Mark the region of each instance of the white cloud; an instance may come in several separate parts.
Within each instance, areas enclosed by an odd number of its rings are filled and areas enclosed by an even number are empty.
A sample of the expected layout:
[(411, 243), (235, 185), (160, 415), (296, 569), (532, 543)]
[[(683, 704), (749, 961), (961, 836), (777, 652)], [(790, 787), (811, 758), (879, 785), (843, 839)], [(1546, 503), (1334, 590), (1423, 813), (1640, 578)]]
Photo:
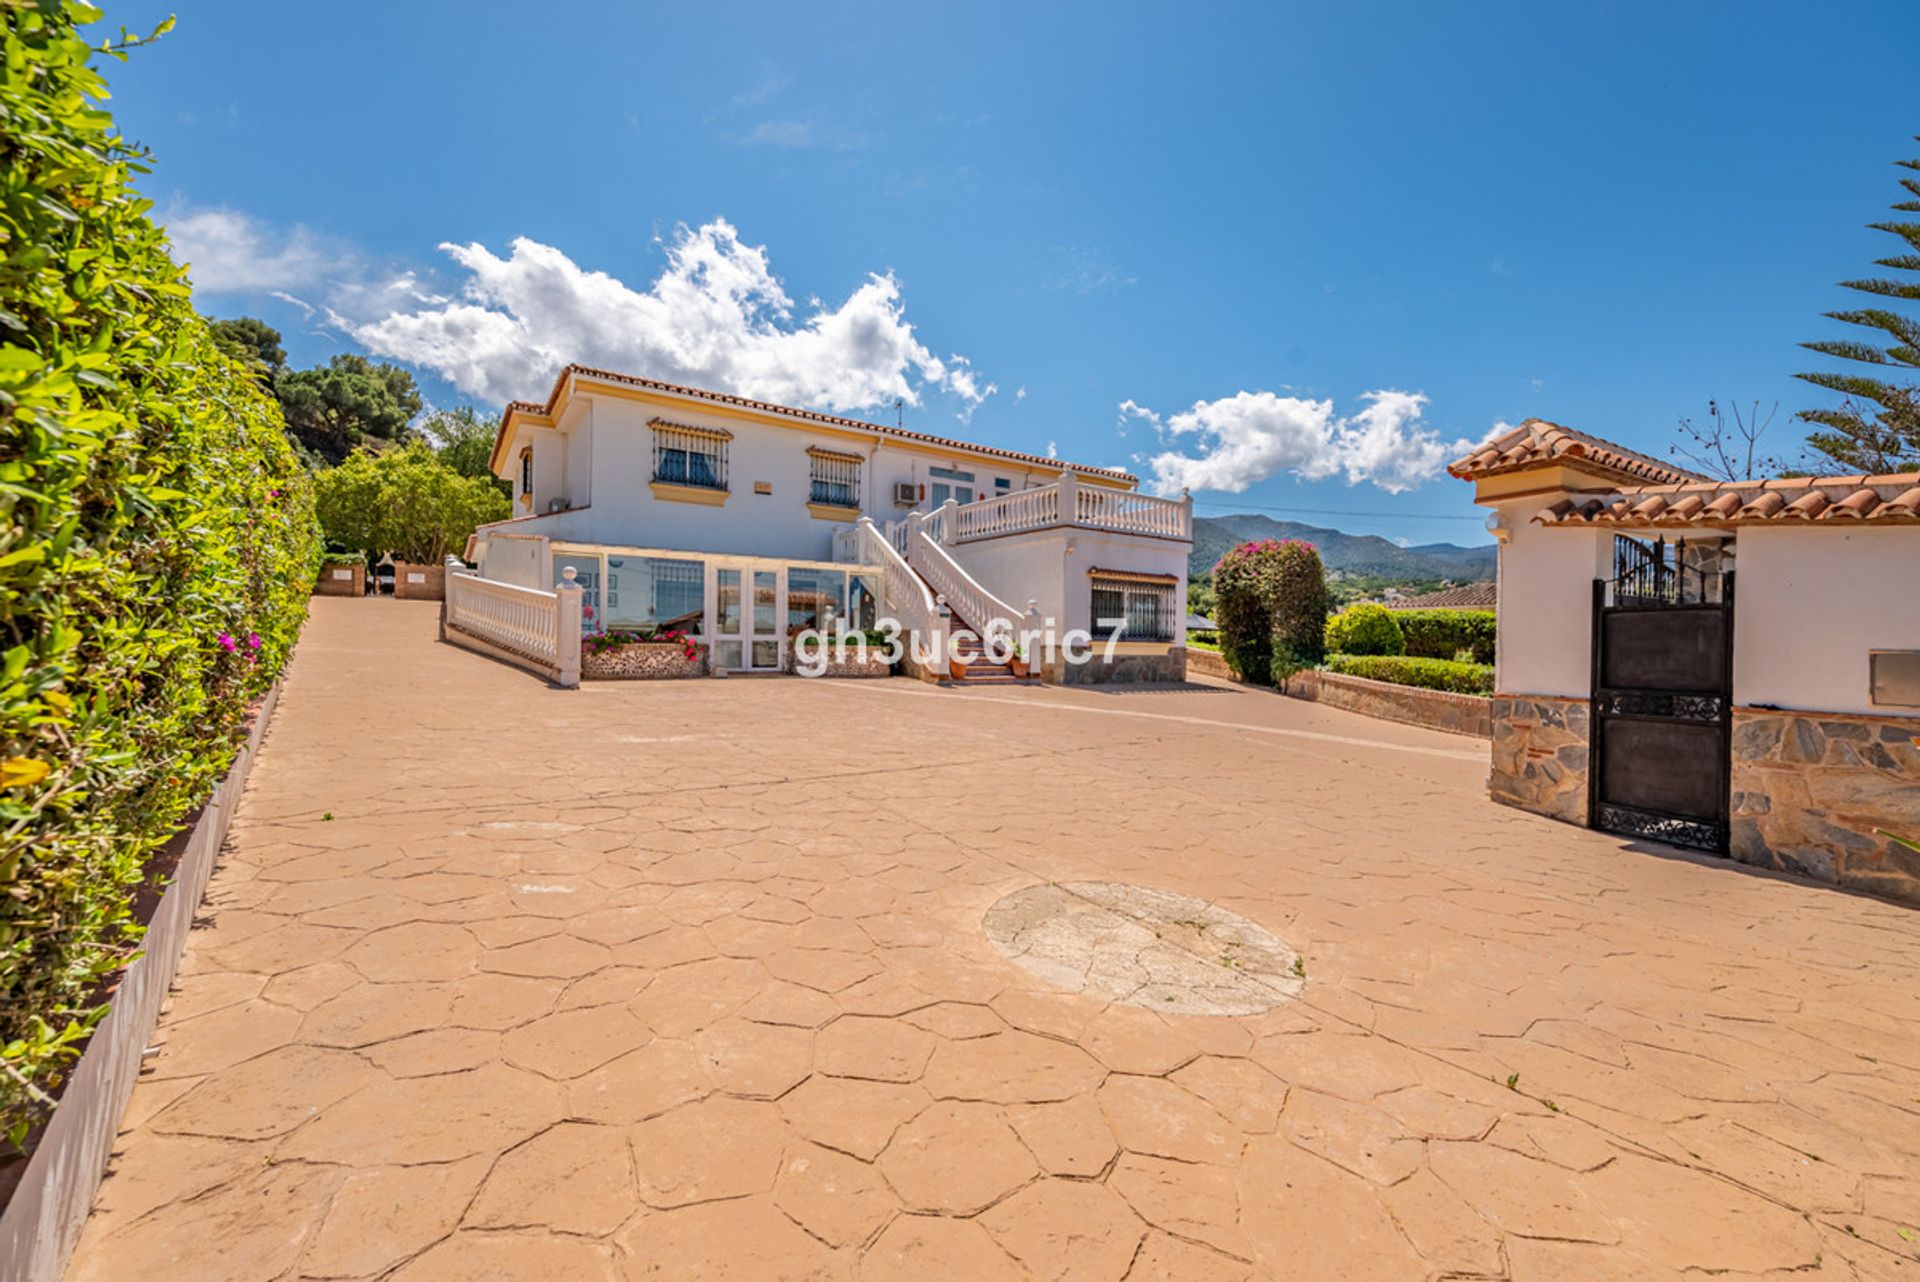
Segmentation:
[(310, 286), (345, 268), (348, 256), (301, 225), (282, 235), (238, 211), (219, 208), (174, 212), (163, 220), (177, 260), (189, 266), (188, 277), (199, 294), (235, 294), (273, 292)]
[(1473, 447), (1472, 440), (1445, 441), (1422, 421), (1425, 395), (1378, 389), (1364, 394), (1360, 410), (1346, 417), (1336, 414), (1332, 400), (1316, 400), (1261, 391), (1195, 403), (1190, 409), (1165, 417), (1129, 399), (1119, 406), (1122, 424), (1134, 418), (1152, 424), (1166, 450), (1141, 460), (1148, 470), (1150, 487), (1163, 495), (1185, 489), (1239, 493), (1279, 473), (1314, 482), (1344, 475), (1349, 484), (1370, 483), (1391, 493), (1403, 492), (1443, 474), (1446, 463)]
[(960, 355), (941, 359), (919, 341), (905, 316), (899, 282), (891, 273), (871, 274), (836, 307), (814, 302), (802, 319), (771, 268), (765, 247), (743, 244), (731, 224), (719, 219), (694, 229), (681, 226), (665, 244), (667, 264), (648, 289), (635, 290), (609, 274), (583, 268), (558, 249), (523, 237), (514, 240), (505, 258), (478, 244), (441, 246), (467, 275), (453, 298), (424, 291), (409, 273), (381, 287), (359, 288), (336, 304), (336, 322), (369, 351), (433, 371), (467, 394), (494, 402), (540, 396), (562, 365), (578, 362), (765, 399), (845, 412), (905, 401), (918, 406), (923, 390), (936, 389), (959, 400), (963, 418), (994, 391)]

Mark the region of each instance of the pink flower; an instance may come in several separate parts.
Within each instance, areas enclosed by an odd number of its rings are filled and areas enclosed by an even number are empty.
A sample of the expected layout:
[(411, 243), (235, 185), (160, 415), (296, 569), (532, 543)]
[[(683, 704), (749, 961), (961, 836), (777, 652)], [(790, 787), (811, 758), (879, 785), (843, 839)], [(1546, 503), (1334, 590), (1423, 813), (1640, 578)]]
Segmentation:
[(252, 651), (257, 651), (261, 649), (263, 643), (261, 637), (255, 632), (249, 632), (245, 643), (248, 649)]
[(237, 644), (234, 638), (223, 631), (218, 638), (217, 644), (223, 652), (232, 653), (237, 649)]

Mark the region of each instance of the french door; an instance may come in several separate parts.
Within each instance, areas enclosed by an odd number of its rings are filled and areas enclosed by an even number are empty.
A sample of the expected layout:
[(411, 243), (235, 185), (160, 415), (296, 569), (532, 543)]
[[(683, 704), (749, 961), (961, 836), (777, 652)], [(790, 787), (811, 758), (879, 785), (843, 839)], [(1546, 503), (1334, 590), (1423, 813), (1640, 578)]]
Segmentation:
[(714, 603), (713, 656), (719, 666), (736, 671), (780, 671), (784, 666), (785, 636), (779, 622), (783, 615), (784, 572), (777, 570), (721, 565), (715, 567), (710, 596)]

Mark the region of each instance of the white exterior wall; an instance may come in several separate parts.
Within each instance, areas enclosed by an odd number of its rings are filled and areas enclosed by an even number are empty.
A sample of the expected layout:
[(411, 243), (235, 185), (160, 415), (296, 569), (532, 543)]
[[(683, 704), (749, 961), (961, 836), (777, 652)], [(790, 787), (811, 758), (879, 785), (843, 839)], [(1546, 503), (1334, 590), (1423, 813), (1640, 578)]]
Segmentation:
[(1533, 524), (1530, 517), (1560, 496), (1550, 495), (1503, 503), (1498, 509), (1512, 534), (1498, 552), (1496, 688), (1500, 693), (1580, 698), (1590, 694), (1592, 677), (1592, 581), (1611, 575), (1612, 532), (1581, 529), (1552, 529)]
[(1739, 528), (1736, 543), (1734, 702), (1812, 711), (1910, 713), (1912, 709), (1883, 709), (1870, 703), (1868, 652), (1873, 649), (1920, 649), (1920, 528), (1836, 528), (1831, 521), (1818, 528), (1749, 526)]
[(1173, 606), (1178, 616), (1173, 629), (1175, 644), (1184, 644), (1189, 543), (1076, 528), (1047, 530), (1028, 535), (1014, 535), (951, 545), (952, 556), (982, 584), (1016, 610), (1025, 611), (1029, 598), (1034, 600), (1043, 617), (1053, 619), (1058, 634), (1077, 629), (1093, 631), (1091, 569), (1175, 576)]
[(504, 536), (494, 535), (482, 540), (476, 551), (479, 572), (483, 578), (541, 590), (552, 590), (549, 544), (547, 538), (535, 536)]

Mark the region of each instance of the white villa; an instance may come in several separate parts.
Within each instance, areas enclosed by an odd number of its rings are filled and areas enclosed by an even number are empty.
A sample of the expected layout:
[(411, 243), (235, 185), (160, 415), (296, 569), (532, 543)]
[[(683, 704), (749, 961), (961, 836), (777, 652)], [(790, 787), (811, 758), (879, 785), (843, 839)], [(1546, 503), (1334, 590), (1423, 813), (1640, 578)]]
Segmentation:
[(512, 483), (515, 517), (477, 530), (467, 550), (480, 580), (546, 593), (565, 579), (580, 587), (585, 631), (678, 628), (695, 635), (717, 667), (738, 672), (787, 671), (799, 632), (870, 626), (889, 616), (943, 654), (950, 635), (966, 646), (987, 629), (1121, 632), (1109, 655), (1078, 667), (1038, 651), (1026, 657), (1036, 674), (1064, 682), (1178, 680), (1186, 673), (1184, 627), (1192, 504), (1141, 494), (1127, 473), (575, 365), (562, 370), (544, 403), (516, 402), (506, 409), (492, 455), (492, 470)]

